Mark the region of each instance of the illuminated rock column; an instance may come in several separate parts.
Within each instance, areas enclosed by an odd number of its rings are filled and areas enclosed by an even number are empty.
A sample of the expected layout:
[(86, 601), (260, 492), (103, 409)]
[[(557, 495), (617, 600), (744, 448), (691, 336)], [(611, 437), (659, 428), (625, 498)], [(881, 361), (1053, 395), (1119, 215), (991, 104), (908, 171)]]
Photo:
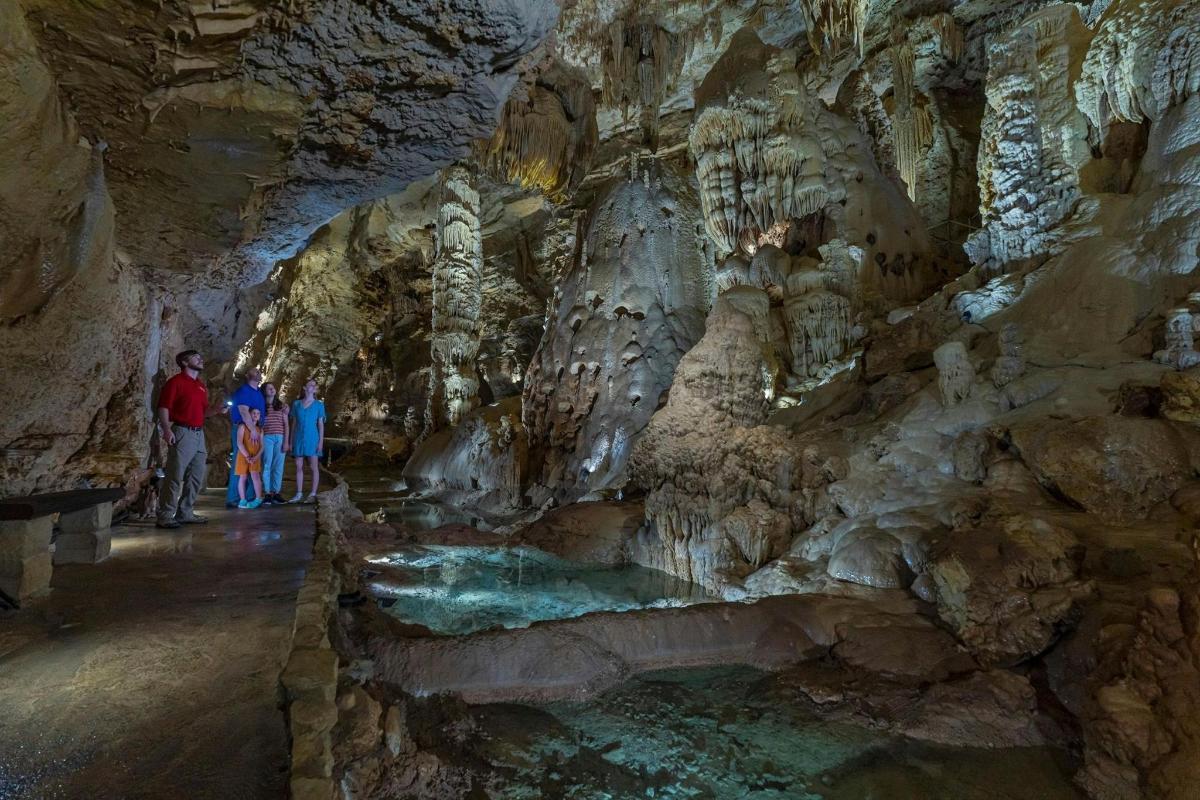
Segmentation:
[(482, 257), (478, 194), (470, 183), (470, 176), (463, 167), (448, 168), (443, 174), (442, 197), (437, 226), (437, 251), (433, 269), (433, 302), (431, 347), (432, 361), (429, 405), (426, 418), (426, 433), (455, 426), (478, 404), (479, 382), (474, 364), (480, 345), (480, 315), (482, 299)]

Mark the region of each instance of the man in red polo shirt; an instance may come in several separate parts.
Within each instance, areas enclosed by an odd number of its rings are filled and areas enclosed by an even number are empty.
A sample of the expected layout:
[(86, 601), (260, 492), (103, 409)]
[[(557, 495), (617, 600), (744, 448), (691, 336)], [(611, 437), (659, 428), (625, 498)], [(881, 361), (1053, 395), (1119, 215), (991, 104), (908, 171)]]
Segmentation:
[(195, 515), (193, 509), (196, 498), (204, 483), (207, 454), (203, 429), (208, 403), (208, 395), (204, 382), (198, 378), (205, 362), (196, 350), (187, 350), (177, 355), (176, 361), (182, 371), (166, 382), (160, 394), (158, 405), (158, 424), (161, 435), (169, 447), (165, 473), (165, 485), (158, 511), (157, 528), (177, 529), (181, 525), (205, 522), (205, 518)]

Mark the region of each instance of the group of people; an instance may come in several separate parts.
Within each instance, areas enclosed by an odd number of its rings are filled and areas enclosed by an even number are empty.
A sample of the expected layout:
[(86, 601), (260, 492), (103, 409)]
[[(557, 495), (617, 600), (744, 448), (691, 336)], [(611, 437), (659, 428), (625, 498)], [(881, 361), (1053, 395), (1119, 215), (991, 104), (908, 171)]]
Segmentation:
[[(304, 468), (307, 463), (312, 481), (307, 501), (314, 502), (319, 482), (319, 459), (324, 447), (326, 413), (323, 403), (316, 398), (317, 384), (312, 378), (305, 382), (302, 397), (286, 406), (272, 383), (263, 383), (261, 370), (252, 367), (227, 405), (231, 418), (232, 465), (226, 499), (226, 508), (253, 508), (266, 504), (304, 501)], [(203, 428), (205, 419), (224, 410), (209, 403), (206, 386), (199, 376), (205, 362), (198, 351), (186, 350), (175, 358), (181, 372), (169, 379), (161, 391), (157, 408), (157, 427), (168, 448), (165, 471), (165, 483), (158, 506), (157, 527), (170, 529), (207, 520), (194, 512), (194, 503), (205, 481), (207, 453)], [(296, 460), (296, 494), (288, 501), (282, 495), (283, 470), (287, 452)]]
[[(263, 375), (256, 367), (245, 373), (245, 382), (231, 398), (232, 444), (235, 459), (228, 486), (226, 500), (226, 507), (254, 508), (260, 505), (301, 502), (304, 498), (304, 466), (308, 463), (312, 484), (307, 499), (314, 502), (319, 483), (319, 458), (323, 451), (326, 414), (322, 401), (316, 399), (317, 383), (311, 378), (304, 383), (302, 397), (292, 402), (290, 409), (280, 399), (273, 383), (262, 383)], [(296, 492), (290, 500), (285, 500), (281, 493), (285, 454), (290, 453), (296, 462)]]

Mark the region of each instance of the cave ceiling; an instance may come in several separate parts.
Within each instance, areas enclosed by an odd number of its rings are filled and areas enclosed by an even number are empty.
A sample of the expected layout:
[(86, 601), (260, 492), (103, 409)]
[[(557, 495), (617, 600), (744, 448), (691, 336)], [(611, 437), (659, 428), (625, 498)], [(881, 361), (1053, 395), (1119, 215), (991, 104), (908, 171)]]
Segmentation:
[(25, 5), (30, 25), (85, 138), (107, 144), (106, 174), (121, 229), (121, 248), (134, 263), (147, 268), (202, 277), (208, 285), (249, 285), (262, 280), (276, 260), (295, 254), (316, 228), (346, 209), (399, 191), (467, 153), (473, 141), (490, 136), (498, 113), (529, 56), (552, 28), (560, 10), (551, 0), (460, 0), (430, 10), (411, 3), (172, 2), (55, 3), (38, 0)]

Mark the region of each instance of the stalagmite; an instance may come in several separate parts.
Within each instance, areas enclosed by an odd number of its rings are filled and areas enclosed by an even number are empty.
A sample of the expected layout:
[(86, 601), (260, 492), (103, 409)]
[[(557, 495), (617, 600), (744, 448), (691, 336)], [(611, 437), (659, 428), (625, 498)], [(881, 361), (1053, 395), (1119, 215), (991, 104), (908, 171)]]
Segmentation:
[(1165, 328), (1165, 348), (1154, 353), (1154, 360), (1181, 370), (1200, 365), (1200, 353), (1194, 349), (1194, 321), (1195, 317), (1187, 307), (1173, 309), (1168, 313)]
[(955, 405), (969, 397), (975, 378), (975, 371), (963, 342), (954, 341), (943, 344), (934, 351), (933, 356), (938, 372), (939, 387), (944, 406), (948, 408)]
[(1014, 323), (1010, 322), (1003, 325), (999, 334), (998, 339), (1000, 354), (994, 363), (990, 373), (993, 384), (998, 388), (1002, 388), (1024, 374), (1026, 367), (1019, 327)]
[(431, 351), (433, 363), (430, 375), (429, 405), (426, 415), (425, 435), (447, 426), (456, 426), (470, 410), (477, 406), (479, 384), (475, 364), (480, 342), (480, 315), (482, 300), (482, 254), (479, 215), (479, 195), (471, 185), (468, 170), (455, 166), (443, 172), (441, 205), (438, 213), (436, 258), (433, 267), (433, 301)]
[(663, 167), (655, 160), (640, 160), (627, 180), (614, 180), (599, 195), (592, 208), (579, 251), (560, 284), (545, 334), (528, 366), (523, 400), (523, 422), (539, 452), (536, 496), (575, 499), (584, 493), (618, 488), (625, 482), (628, 455), (672, 382), (676, 363), (701, 335), (712, 292), (712, 276), (700, 250), (704, 241), (694, 189), (675, 170)]
[(980, 208), (985, 230), (972, 236), (965, 247), (969, 256), (989, 273), (1001, 272), (1028, 259), (1054, 254), (1061, 245), (1061, 223), (1074, 213), (1081, 197), (1078, 170), (1091, 156), (1087, 141), (1086, 121), (1072, 103), (1072, 64), (1078, 61), (1087, 33), (1074, 6), (1063, 4), (1036, 13), (1016, 28), (993, 41), (989, 50), (989, 77), (979, 156)]

